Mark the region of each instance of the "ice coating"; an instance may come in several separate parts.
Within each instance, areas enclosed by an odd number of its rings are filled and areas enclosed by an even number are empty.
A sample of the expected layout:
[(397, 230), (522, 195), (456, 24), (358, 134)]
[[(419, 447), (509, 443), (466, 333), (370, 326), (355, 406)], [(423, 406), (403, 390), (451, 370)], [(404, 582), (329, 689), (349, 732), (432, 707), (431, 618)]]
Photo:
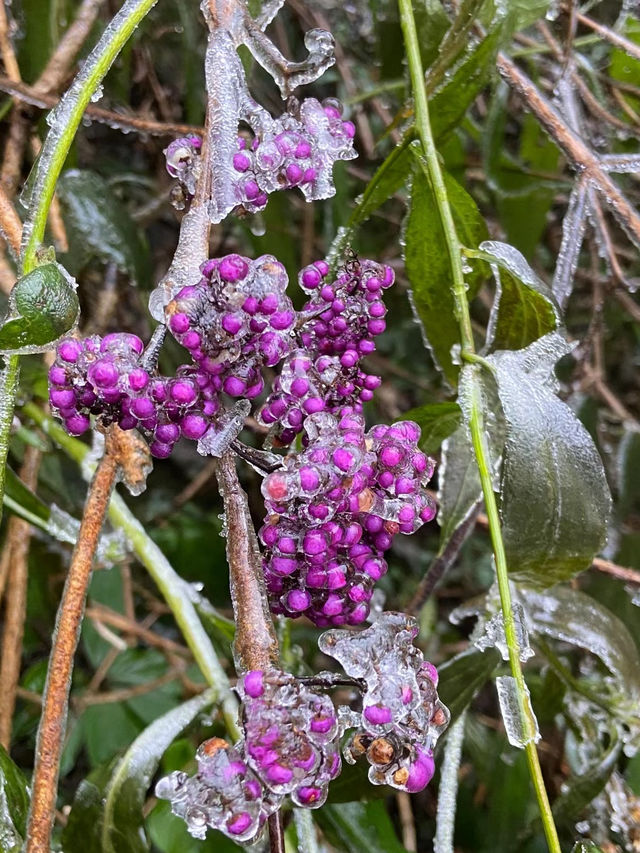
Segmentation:
[[(75, 545), (77, 541), (80, 528), (80, 521), (69, 514), (54, 503), (50, 507), (50, 514), (45, 528), (48, 533), (59, 541), (70, 544)], [(126, 559), (128, 550), (126, 538), (122, 529), (104, 534), (99, 537), (96, 553), (96, 557), (99, 562), (109, 567)]]
[(385, 330), (386, 309), (382, 298), (383, 290), (391, 286), (395, 278), (391, 268), (353, 255), (342, 265), (334, 279), (329, 279), (329, 265), (324, 261), (317, 261), (304, 268), (299, 275), (299, 284), (310, 296), (302, 309), (296, 337), (297, 348), (287, 357), (258, 418), (264, 424), (271, 427), (282, 443), (289, 443), (302, 430), (306, 416), (321, 411), (344, 415), (351, 412), (361, 413), (364, 403), (371, 400), (381, 381), (379, 377), (367, 373), (362, 367), (362, 359), (375, 350), (375, 338)]
[(237, 688), (242, 700), (242, 722), (244, 733), (246, 762), (275, 795), (290, 795), (295, 805), (307, 808), (319, 808), (326, 800), (329, 783), (341, 770), (338, 717), (330, 698), (308, 688), (291, 675), (277, 670), (249, 671), (239, 682)]
[[(476, 637), (474, 632), (473, 642), (476, 647), (482, 651), (496, 646), (505, 662), (509, 660), (509, 651), (505, 635), (504, 620), (502, 613), (498, 611), (486, 623), (478, 622), (482, 632)], [(529, 643), (529, 637), (524, 610), (521, 604), (515, 603), (512, 609), (520, 660), (524, 662), (535, 654)]]
[(190, 778), (185, 772), (175, 772), (161, 779), (156, 785), (155, 793), (158, 798), (170, 800), (172, 812), (184, 820), (191, 835), (199, 839), (205, 839), (208, 827), (217, 829), (236, 842), (245, 843), (254, 840), (262, 829), (266, 820), (280, 805), (281, 798), (266, 790), (256, 775), (248, 766), (241, 753), (219, 738), (212, 738), (199, 746), (196, 756), (198, 767), (197, 773)]
[(514, 677), (510, 676), (497, 676), (496, 685), (501, 713), (508, 740), (511, 745), (523, 749), (528, 743), (537, 743), (541, 737), (536, 718), (531, 705), (529, 690), (525, 684), (522, 696), (523, 707), (521, 707), (520, 692)]
[(556, 263), (552, 286), (552, 291), (561, 308), (565, 308), (573, 288), (573, 280), (578, 265), (581, 246), (585, 231), (587, 218), (586, 213), (588, 186), (586, 180), (579, 180), (572, 191), (566, 213), (563, 220), (562, 239)]
[(320, 627), (362, 623), (367, 617), (375, 583), (388, 571), (384, 556), (397, 533), (410, 534), (435, 516), (435, 505), (424, 489), (433, 472), (433, 462), (418, 449), (419, 427), (410, 421), (375, 426), (366, 434), (363, 416), (355, 414), (338, 417), (321, 412), (307, 416), (303, 451), (286, 456), (283, 467), (269, 474), (261, 484), (267, 515), (259, 534), (265, 548), (264, 561), (265, 578), (272, 612), (295, 617), (305, 615)]
[(288, 280), (284, 266), (272, 255), (263, 255), (254, 260), (235, 254), (202, 263), (200, 281), (181, 289), (166, 307), (165, 318), (170, 332), (188, 351), (193, 360), (207, 377), (212, 389), (232, 396), (253, 399), (262, 392), (264, 385), (260, 368), (274, 366), (291, 350), (296, 315), (286, 291)]
[(439, 699), (437, 693), (438, 676), (436, 668), (424, 659), (419, 649), (413, 645), (419, 631), (416, 620), (401, 613), (383, 612), (371, 627), (357, 633), (344, 630), (330, 630), (320, 637), (319, 646), (322, 651), (338, 660), (347, 674), (364, 680), (366, 687), (363, 697), (363, 708), (360, 728), (352, 735), (345, 748), (345, 754), (352, 760), (365, 755), (370, 765), (369, 778), (373, 784), (385, 784), (412, 793), (422, 790), (432, 778), (434, 772), (433, 749), (439, 736), (449, 723), (449, 712)]

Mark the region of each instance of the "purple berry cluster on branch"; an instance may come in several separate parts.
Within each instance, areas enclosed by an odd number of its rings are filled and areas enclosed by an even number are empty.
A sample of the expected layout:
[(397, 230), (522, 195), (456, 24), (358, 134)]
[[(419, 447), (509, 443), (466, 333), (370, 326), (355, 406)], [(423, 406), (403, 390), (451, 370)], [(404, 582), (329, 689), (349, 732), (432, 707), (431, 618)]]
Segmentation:
[(103, 426), (116, 423), (124, 430), (137, 428), (148, 438), (152, 455), (165, 459), (181, 436), (196, 441), (203, 436), (220, 408), (217, 393), (207, 375), (188, 365), (181, 366), (174, 377), (159, 376), (142, 367), (140, 361), (144, 346), (140, 338), (128, 333), (114, 333), (104, 337), (92, 336), (82, 339), (66, 339), (58, 345), (55, 361), (49, 371), (50, 392), (49, 399), (53, 412), (61, 418), (68, 432), (78, 436), (91, 428), (90, 415), (100, 416)]
[(400, 422), (389, 427), (378, 424), (366, 434), (363, 416), (354, 413), (336, 417), (325, 412), (310, 415), (305, 421), (306, 447), (286, 457), (283, 468), (269, 474), (261, 485), (268, 515), (258, 534), (265, 547), (264, 571), (272, 612), (294, 617), (305, 615), (318, 626), (361, 624), (368, 616), (374, 585), (388, 570), (384, 556), (397, 533), (412, 533), (435, 516), (435, 505), (424, 489), (433, 471), (433, 462), (418, 449), (419, 429), (413, 422)]
[(291, 349), (296, 315), (286, 291), (288, 279), (285, 269), (273, 256), (265, 255), (253, 260), (234, 254), (205, 262), (201, 268), (203, 277), (199, 283), (183, 287), (166, 308), (168, 328), (179, 343), (187, 349), (192, 359), (209, 378), (214, 389), (234, 397), (255, 398), (265, 388), (260, 368), (275, 366)]
[(382, 299), (382, 291), (393, 284), (394, 274), (390, 267), (353, 257), (344, 264), (333, 281), (328, 281), (329, 267), (325, 261), (317, 261), (303, 269), (299, 275), (300, 286), (310, 295), (301, 312), (302, 321), (297, 336), (297, 348), (285, 360), (271, 392), (259, 415), (259, 421), (272, 428), (282, 443), (287, 444), (301, 431), (306, 417), (322, 410), (335, 414), (360, 413), (364, 402), (372, 400), (374, 391), (381, 383), (380, 377), (365, 372), (361, 365), (362, 359), (375, 350), (375, 338), (385, 330), (386, 308)]
[(217, 829), (238, 843), (248, 843), (254, 840), (262, 829), (268, 817), (279, 808), (282, 798), (271, 793), (247, 764), (240, 749), (232, 747), (225, 741), (219, 738), (213, 738), (202, 743), (196, 753), (198, 769), (194, 777), (180, 771), (174, 772), (158, 781), (155, 791), (157, 798), (170, 800), (172, 812), (184, 820), (191, 835), (204, 840), (208, 828)]
[(330, 781), (338, 775), (341, 769), (338, 720), (332, 701), (326, 696), (315, 692), (305, 686), (292, 675), (276, 670), (248, 672), (239, 682), (237, 688), (242, 700), (242, 718), (247, 762), (274, 794), (289, 795), (296, 806), (317, 808), (325, 802)]
[(438, 676), (436, 668), (424, 659), (421, 651), (412, 644), (419, 632), (416, 620), (401, 613), (386, 612), (381, 614), (371, 627), (358, 633), (342, 630), (327, 631), (320, 637), (319, 646), (324, 653), (338, 660), (347, 674), (365, 681), (361, 725), (351, 737), (345, 748), (345, 756), (351, 763), (364, 754), (370, 764), (369, 779), (375, 785), (388, 785), (413, 794), (425, 788), (434, 774), (433, 749), (438, 738), (449, 722), (449, 712), (437, 695)]

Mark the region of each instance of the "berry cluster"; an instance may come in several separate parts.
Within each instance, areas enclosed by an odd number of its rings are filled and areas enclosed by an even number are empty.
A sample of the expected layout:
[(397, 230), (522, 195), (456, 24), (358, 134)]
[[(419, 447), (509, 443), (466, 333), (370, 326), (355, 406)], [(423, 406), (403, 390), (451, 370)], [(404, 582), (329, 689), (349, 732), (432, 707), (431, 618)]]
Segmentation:
[(338, 722), (334, 707), (330, 699), (309, 689), (291, 675), (277, 670), (250, 671), (238, 682), (238, 690), (243, 702), (243, 720), (246, 762), (275, 795), (289, 795), (297, 806), (317, 808), (326, 800), (329, 782), (340, 773), (339, 733)]
[(342, 630), (326, 631), (319, 640), (320, 650), (338, 660), (347, 674), (363, 680), (366, 686), (360, 727), (350, 739), (346, 747), (345, 756), (350, 762), (365, 754), (370, 765), (369, 778), (373, 784), (384, 784), (412, 793), (422, 790), (432, 778), (434, 771), (433, 748), (440, 734), (449, 722), (449, 711), (439, 700), (437, 692), (438, 676), (434, 666), (424, 660), (421, 652), (412, 644), (419, 632), (416, 620), (401, 613), (386, 612), (369, 628), (357, 634)]
[(374, 585), (388, 570), (383, 554), (391, 547), (395, 533), (412, 533), (435, 515), (434, 504), (423, 488), (433, 472), (432, 463), (417, 447), (420, 429), (413, 422), (400, 422), (391, 426), (376, 426), (366, 435), (363, 416), (355, 414), (338, 417), (322, 412), (308, 416), (305, 422), (306, 448), (285, 458), (283, 467), (265, 477), (262, 488), (268, 513), (259, 535), (265, 547), (264, 570), (272, 611), (292, 617), (305, 615), (318, 626), (359, 624), (367, 618)]
[(285, 269), (273, 256), (265, 255), (253, 260), (234, 254), (217, 259), (209, 260), (201, 268), (203, 277), (199, 283), (183, 287), (167, 306), (166, 313), (169, 329), (178, 342), (188, 350), (193, 360), (208, 377), (212, 388), (217, 392), (224, 392), (233, 397), (255, 398), (264, 388), (260, 367), (273, 367), (290, 351), (296, 315), (286, 291), (288, 280)]
[(337, 101), (328, 98), (322, 103), (310, 97), (297, 105), (296, 114), (289, 111), (265, 126), (250, 143), (239, 137), (239, 149), (233, 158), (235, 192), (239, 203), (247, 212), (254, 213), (266, 207), (268, 194), (277, 190), (299, 187), (307, 201), (331, 197), (335, 192), (332, 179), (333, 164), (338, 160), (348, 160), (357, 156), (353, 148), (354, 126), (351, 122), (342, 120), (342, 105)]
[(204, 840), (208, 826), (218, 830), (237, 842), (251, 842), (260, 832), (267, 818), (280, 806), (281, 798), (271, 793), (261, 782), (245, 761), (240, 751), (219, 738), (213, 738), (201, 744), (196, 754), (199, 771), (192, 777), (183, 772), (174, 772), (159, 781), (155, 789), (156, 797), (171, 801), (171, 811), (184, 820), (191, 835)]
[(201, 159), (200, 154), (202, 143), (201, 138), (195, 134), (173, 140), (164, 151), (167, 171), (171, 177), (178, 179), (191, 197), (195, 192), (195, 186), (201, 170)]
[(344, 265), (333, 282), (327, 281), (329, 270), (327, 262), (318, 261), (302, 270), (299, 276), (299, 284), (311, 296), (300, 313), (304, 321), (298, 333), (298, 348), (287, 357), (259, 416), (262, 423), (273, 427), (282, 443), (289, 444), (302, 429), (305, 417), (321, 410), (334, 413), (362, 412), (362, 404), (372, 399), (374, 390), (380, 385), (380, 377), (368, 374), (361, 367), (361, 360), (376, 349), (374, 338), (384, 332), (386, 308), (382, 300), (382, 291), (393, 283), (394, 275), (390, 267), (380, 265), (372, 261), (353, 258)]
[(90, 428), (90, 415), (100, 416), (104, 425), (116, 423), (124, 430), (138, 428), (148, 437), (152, 455), (165, 459), (181, 436), (195, 441), (203, 437), (220, 407), (217, 394), (208, 375), (188, 365), (180, 367), (174, 377), (154, 376), (139, 363), (144, 344), (136, 335), (115, 332), (104, 337), (93, 336), (82, 339), (65, 339), (57, 347), (56, 359), (49, 372), (50, 391), (49, 398), (53, 412), (62, 419), (66, 429), (71, 435), (80, 435)]

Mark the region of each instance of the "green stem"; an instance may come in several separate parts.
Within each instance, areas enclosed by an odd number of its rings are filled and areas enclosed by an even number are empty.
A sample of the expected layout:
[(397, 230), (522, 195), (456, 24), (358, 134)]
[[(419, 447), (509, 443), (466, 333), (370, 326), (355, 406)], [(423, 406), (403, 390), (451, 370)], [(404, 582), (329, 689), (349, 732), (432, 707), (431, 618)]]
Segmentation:
[(30, 272), (36, 266), (36, 253), (44, 238), (46, 224), (56, 185), (86, 108), (116, 58), (140, 23), (158, 0), (138, 0), (138, 2), (125, 2), (86, 60), (83, 67), (56, 110), (58, 121), (65, 120), (59, 132), (50, 131), (43, 145), (38, 162), (27, 218), (24, 226), (22, 260), (24, 274)]
[(0, 520), (2, 516), (2, 510), (5, 485), (7, 459), (14, 411), (15, 399), (17, 391), (19, 376), (19, 360), (17, 356), (6, 356), (4, 368), (0, 374)]
[[(131, 547), (158, 587), (173, 615), (205, 679), (215, 690), (229, 734), (235, 738), (239, 738), (237, 702), (230, 688), (227, 676), (217, 656), (214, 648), (200, 621), (190, 595), (189, 586), (175, 571), (159, 548), (147, 534), (142, 525), (129, 509), (121, 496), (114, 492), (109, 505), (109, 517), (112, 524), (124, 532)], [(28, 403), (23, 408), (23, 413), (30, 418), (76, 462), (82, 467), (90, 451), (87, 445), (66, 433), (63, 428), (50, 418), (35, 403)]]
[[(517, 689), (524, 732), (528, 734), (525, 748), (530, 774), (537, 798), (549, 850), (553, 853), (560, 853), (560, 846), (534, 742), (529, 699), (520, 661), (520, 654), (511, 600), (505, 552), (490, 467), (490, 458), (483, 423), (479, 384), (475, 378), (482, 367), (473, 363), (469, 368), (471, 395), (468, 417), (474, 451), (482, 485), (494, 555), (511, 672)], [(427, 169), (446, 240), (452, 275), (452, 288), (456, 317), (459, 323), (463, 359), (475, 361), (475, 349), (462, 262), (462, 248), (457, 234), (431, 129), (426, 89), (417, 33), (411, 0), (398, 0), (412, 89), (415, 101), (416, 129), (423, 148)]]

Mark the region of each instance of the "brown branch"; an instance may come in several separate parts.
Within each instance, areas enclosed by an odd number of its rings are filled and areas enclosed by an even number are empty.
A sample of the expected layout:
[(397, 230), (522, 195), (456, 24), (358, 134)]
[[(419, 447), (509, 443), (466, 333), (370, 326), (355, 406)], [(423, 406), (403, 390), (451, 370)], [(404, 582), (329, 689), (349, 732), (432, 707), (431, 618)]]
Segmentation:
[(278, 645), (270, 614), (262, 568), (262, 561), (256, 535), (249, 512), (247, 497), (239, 482), (233, 453), (229, 450), (217, 462), (217, 475), (220, 491), (224, 504), (227, 532), (227, 557), (229, 565), (231, 591), (236, 627), (233, 649), (237, 668), (240, 672), (248, 670), (269, 668), (278, 665)]
[(73, 62), (88, 36), (100, 10), (106, 0), (84, 0), (78, 11), (74, 20), (63, 35), (37, 81), (35, 88), (43, 92), (47, 92), (55, 90), (64, 83)]
[(136, 636), (149, 645), (180, 656), (191, 657), (189, 649), (142, 626), (124, 615), (110, 609), (103, 605), (92, 604), (86, 610), (86, 617), (114, 627)]
[(568, 127), (556, 111), (525, 74), (504, 54), (500, 53), (497, 58), (497, 67), (502, 77), (525, 101), (527, 106), (563, 152), (574, 169), (587, 179), (591, 181), (606, 200), (622, 226), (635, 241), (640, 245), (640, 217), (612, 179), (603, 169), (598, 158), (578, 135)]
[(19, 257), (22, 231), (22, 223), (3, 186), (0, 183), (0, 231), (15, 260)]
[(111, 427), (106, 437), (105, 453), (97, 469), (90, 486), (76, 545), (74, 549), (56, 620), (56, 626), (44, 694), (43, 709), (38, 731), (33, 778), (32, 798), (26, 836), (26, 853), (49, 853), (60, 761), (62, 751), (74, 656), (77, 647), (93, 560), (117, 473), (121, 432), (117, 427)]
[[(22, 658), (22, 645), (26, 612), (28, 569), (28, 557), (31, 534), (31, 524), (13, 515), (8, 523), (5, 547), (9, 554), (10, 563), (5, 608), (5, 616), (0, 659), (0, 683), (2, 687), (0, 694), (0, 743), (8, 751), (10, 746), (12, 723)], [(30, 446), (25, 449), (24, 461), (20, 473), (20, 478), (29, 489), (35, 490), (41, 458), (41, 451)]]
[[(88, 118), (111, 126), (159, 136), (172, 135), (202, 134), (204, 129), (200, 126), (181, 123), (169, 123), (146, 119), (106, 109), (91, 104), (86, 107), (84, 115)], [(58, 104), (60, 99), (53, 94), (39, 91), (36, 87), (12, 81), (7, 77), (0, 76), (0, 90), (29, 105), (42, 109), (52, 109)]]
[(578, 22), (591, 29), (614, 46), (619, 48), (635, 59), (640, 61), (640, 46), (617, 33), (604, 25), (597, 22), (577, 11), (576, 16)]
[(0, 53), (7, 73), (10, 78), (14, 80), (21, 80), (20, 72), (12, 42), (11, 41), (9, 30), (9, 25), (5, 3), (0, 3)]

